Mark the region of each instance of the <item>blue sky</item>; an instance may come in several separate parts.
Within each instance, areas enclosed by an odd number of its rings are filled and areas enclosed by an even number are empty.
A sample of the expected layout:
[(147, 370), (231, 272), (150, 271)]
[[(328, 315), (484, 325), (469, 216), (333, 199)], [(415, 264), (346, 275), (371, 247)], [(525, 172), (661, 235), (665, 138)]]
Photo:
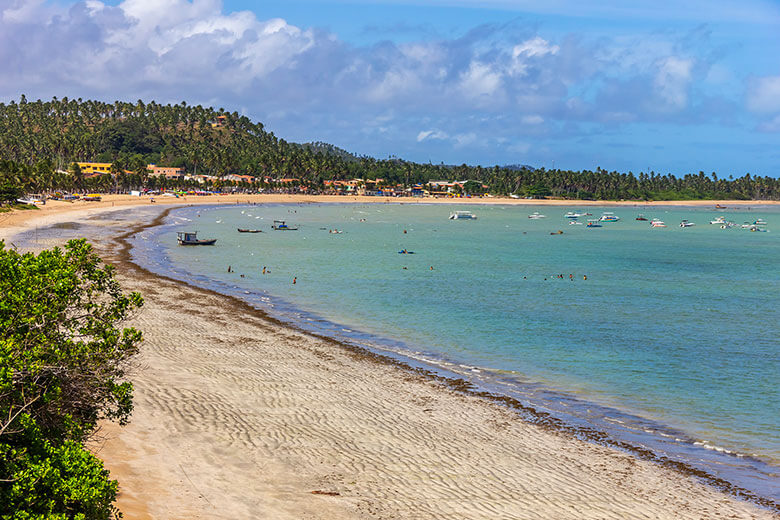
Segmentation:
[(0, 0), (0, 99), (70, 97), (156, 101), (211, 105), (248, 115), (289, 141), (327, 141), (356, 153), (383, 158), (392, 155), (417, 161), (490, 165), (518, 163), (561, 168), (684, 173), (701, 171), (738, 176), (748, 173), (780, 177), (780, 2), (707, 0), (664, 1), (398, 0), (341, 1), (329, 0), (132, 0), (96, 1)]

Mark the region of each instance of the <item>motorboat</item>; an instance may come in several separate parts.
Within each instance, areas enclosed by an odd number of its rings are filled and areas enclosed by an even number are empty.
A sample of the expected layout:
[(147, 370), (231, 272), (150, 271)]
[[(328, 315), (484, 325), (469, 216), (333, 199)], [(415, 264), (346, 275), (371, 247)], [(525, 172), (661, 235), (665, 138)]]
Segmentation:
[(588, 220), (587, 226), (585, 227), (592, 228), (603, 227), (599, 220)]
[(604, 212), (600, 218), (598, 219), (602, 222), (617, 222), (619, 219), (619, 217), (610, 212)]
[(715, 225), (723, 225), (727, 223), (724, 216), (720, 216), (715, 219), (710, 221), (710, 224)]
[(571, 220), (569, 223), (569, 225), (582, 225), (582, 222), (580, 222), (576, 220)]
[(564, 215), (565, 218), (574, 219), (584, 216), (586, 216), (586, 213), (581, 213), (571, 212), (572, 211), (568, 212)]
[(695, 223), (689, 222), (688, 220), (684, 220), (678, 225), (683, 228), (691, 227), (695, 226)]
[(757, 218), (753, 223), (753, 225), (760, 226), (766, 226), (767, 224), (768, 223), (764, 220), (760, 218)]
[(527, 217), (530, 219), (539, 219), (546, 218), (546, 216), (537, 212), (535, 212)]
[(197, 239), (197, 232), (192, 232), (177, 232), (177, 239), (179, 245), (214, 245), (217, 239)]
[(454, 211), (449, 214), (449, 219), (454, 220), (476, 220), (478, 217), (469, 211)]
[(651, 222), (651, 227), (656, 228), (662, 228), (667, 227), (665, 223), (659, 219), (653, 219)]
[(240, 233), (260, 233), (263, 231), (258, 229), (253, 229), (237, 228), (237, 231)]
[(285, 223), (287, 222), (283, 220), (274, 220), (274, 221), (271, 227), (275, 230), (297, 230), (300, 228), (297, 226), (291, 226)]
[(635, 218), (636, 221), (646, 221), (648, 220), (642, 213)]

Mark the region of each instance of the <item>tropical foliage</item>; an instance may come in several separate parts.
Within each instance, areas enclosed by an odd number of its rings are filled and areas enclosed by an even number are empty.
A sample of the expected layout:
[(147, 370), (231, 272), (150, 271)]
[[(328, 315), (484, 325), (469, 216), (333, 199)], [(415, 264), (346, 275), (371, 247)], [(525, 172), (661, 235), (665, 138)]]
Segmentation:
[[(295, 178), (302, 185), (321, 190), (324, 181), (357, 178), (382, 179), (386, 185), (425, 184), (433, 180), (472, 180), (487, 187), (492, 194), (579, 199), (634, 199), (639, 200), (720, 198), (729, 199), (780, 199), (780, 181), (771, 177), (744, 175), (737, 178), (701, 172), (678, 176), (653, 172), (625, 173), (598, 168), (594, 171), (548, 170), (523, 166), (491, 167), (416, 163), (396, 158), (381, 159), (354, 155), (332, 145), (319, 142), (300, 145), (288, 142), (267, 131), (264, 126), (234, 112), (185, 104), (164, 105), (139, 101), (135, 103), (63, 99), (29, 102), (23, 96), (18, 103), (0, 104), (0, 196), (11, 197), (12, 187), (20, 187), (28, 193), (57, 189), (78, 189), (125, 190), (142, 186), (167, 187), (166, 181), (147, 177), (146, 163), (184, 167), (188, 173), (221, 176), (229, 174), (247, 174), (260, 178)], [(70, 165), (75, 161), (112, 162), (115, 176), (108, 175), (86, 180)]]
[(110, 479), (100, 460), (83, 447), (101, 419), (126, 422), (132, 410), (132, 385), (124, 379), (130, 357), (136, 353), (142, 335), (134, 329), (117, 327), (142, 301), (138, 293), (123, 294), (110, 266), (105, 266), (84, 240), (70, 241), (64, 250), (57, 248), (37, 254), (20, 254), (0, 243), (0, 518), (31, 519), (106, 519), (115, 515), (116, 482)]

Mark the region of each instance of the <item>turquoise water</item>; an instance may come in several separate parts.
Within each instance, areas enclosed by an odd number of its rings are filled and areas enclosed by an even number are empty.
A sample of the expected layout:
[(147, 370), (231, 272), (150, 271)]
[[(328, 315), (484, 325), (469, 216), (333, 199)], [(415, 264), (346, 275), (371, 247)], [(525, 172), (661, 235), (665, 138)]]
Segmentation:
[[(451, 221), (447, 215), (457, 206), (377, 204), (373, 205), (269, 205), (176, 209), (165, 227), (144, 232), (136, 241), (136, 257), (153, 269), (246, 298), (281, 318), (441, 366), (521, 398), (536, 406), (583, 421), (659, 451), (703, 464), (709, 471), (730, 476), (765, 496), (780, 497), (780, 385), (780, 211), (766, 207), (718, 211), (690, 208), (588, 208), (594, 217), (611, 210), (622, 220), (593, 229), (569, 224), (563, 214), (578, 207), (537, 209), (548, 217), (536, 221), (527, 217), (538, 208), (517, 206), (470, 207), (478, 221)], [(177, 247), (175, 231), (196, 229), (202, 238), (218, 238), (215, 247)], [(708, 222), (721, 214), (738, 224), (764, 218), (769, 232), (751, 232), (739, 228), (723, 229)], [(669, 227), (651, 230), (649, 223), (633, 220), (638, 213), (663, 219)], [(269, 227), (275, 218), (301, 227), (299, 231), (274, 231)], [(236, 227), (263, 229), (261, 234), (238, 234)], [(677, 227), (683, 218), (696, 223), (694, 228)], [(403, 248), (416, 254), (397, 254)]]

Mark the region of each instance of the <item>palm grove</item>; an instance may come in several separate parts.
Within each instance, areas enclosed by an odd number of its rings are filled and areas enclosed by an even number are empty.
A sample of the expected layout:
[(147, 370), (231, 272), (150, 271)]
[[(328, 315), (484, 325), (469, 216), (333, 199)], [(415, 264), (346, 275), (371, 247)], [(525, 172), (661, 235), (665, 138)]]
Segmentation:
[[(0, 106), (0, 198), (11, 200), (23, 193), (36, 193), (57, 190), (85, 190), (118, 191), (142, 188), (190, 187), (194, 181), (171, 181), (147, 177), (147, 163), (186, 168), (186, 172), (207, 174), (217, 177), (216, 188), (231, 184), (218, 180), (228, 174), (249, 174), (258, 181), (242, 187), (249, 188), (269, 187), (262, 179), (294, 178), (314, 192), (321, 190), (325, 180), (344, 180), (353, 178), (382, 179), (385, 184), (408, 186), (436, 180), (474, 180), (476, 185), (486, 184), (491, 194), (605, 200), (780, 199), (780, 180), (746, 174), (735, 179), (700, 172), (679, 177), (669, 174), (619, 172), (600, 169), (578, 171), (524, 167), (491, 167), (416, 163), (396, 158), (382, 159), (353, 155), (325, 143), (294, 144), (277, 137), (263, 126), (235, 113), (182, 103), (174, 105), (117, 102), (111, 103), (67, 98), (30, 102), (23, 98)], [(74, 161), (112, 162), (112, 174), (85, 180), (78, 170)]]

